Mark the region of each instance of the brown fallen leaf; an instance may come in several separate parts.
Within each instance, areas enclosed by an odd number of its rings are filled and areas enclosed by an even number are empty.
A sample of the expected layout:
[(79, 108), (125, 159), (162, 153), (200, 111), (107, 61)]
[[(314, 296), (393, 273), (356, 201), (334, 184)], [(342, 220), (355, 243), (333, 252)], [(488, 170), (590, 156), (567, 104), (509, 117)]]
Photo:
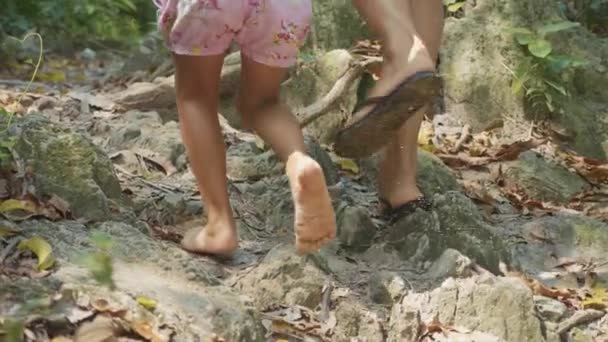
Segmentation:
[(130, 323), (131, 328), (140, 336), (148, 341), (153, 342), (169, 342), (166, 338), (161, 337), (155, 332), (153, 327), (147, 322), (136, 321)]
[(142, 157), (146, 162), (152, 163), (158, 168), (162, 169), (164, 173), (168, 176), (172, 175), (178, 172), (177, 168), (173, 164), (170, 160), (156, 152), (150, 150), (142, 149), (137, 149), (133, 151), (138, 155)]
[(82, 324), (78, 329), (74, 337), (74, 342), (118, 342), (118, 330), (116, 326), (110, 318), (104, 316), (98, 315), (93, 321)]
[(46, 203), (56, 210), (61, 214), (62, 218), (69, 218), (71, 213), (70, 209), (70, 205), (68, 202), (57, 195), (53, 194), (50, 199), (47, 200)]
[(517, 159), (521, 153), (537, 147), (547, 143), (547, 139), (539, 139), (534, 138), (524, 141), (519, 141), (512, 144), (499, 146), (499, 148), (490, 153), (494, 161), (508, 161)]

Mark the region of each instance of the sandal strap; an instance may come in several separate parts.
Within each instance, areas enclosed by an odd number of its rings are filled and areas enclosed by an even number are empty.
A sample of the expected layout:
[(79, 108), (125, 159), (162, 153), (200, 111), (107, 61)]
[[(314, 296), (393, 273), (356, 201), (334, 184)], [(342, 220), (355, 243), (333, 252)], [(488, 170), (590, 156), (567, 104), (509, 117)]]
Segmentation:
[(388, 99), (388, 95), (384, 95), (386, 96), (382, 96), (370, 97), (368, 98), (362, 102), (356, 105), (353, 111), (353, 113), (359, 112), (361, 109), (370, 105), (374, 105), (383, 102), (387, 97)]
[(432, 210), (433, 206), (432, 200), (425, 196), (421, 196), (421, 197), (403, 204), (395, 208), (391, 207), (389, 202), (384, 199), (380, 199), (380, 201), (385, 208), (384, 212), (384, 216), (386, 216), (389, 224), (393, 224), (399, 220), (404, 217), (412, 214), (419, 209), (428, 212)]

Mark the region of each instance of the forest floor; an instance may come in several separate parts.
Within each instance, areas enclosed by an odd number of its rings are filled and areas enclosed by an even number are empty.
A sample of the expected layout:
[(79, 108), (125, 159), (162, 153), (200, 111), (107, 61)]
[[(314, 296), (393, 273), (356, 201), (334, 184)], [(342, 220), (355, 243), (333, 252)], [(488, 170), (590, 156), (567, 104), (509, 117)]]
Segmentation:
[(503, 144), (500, 124), (477, 133), (441, 114), (424, 122), (419, 138), (419, 184), (424, 193), (434, 199), (434, 210), (416, 212), (391, 225), (382, 217), (374, 184), (376, 158), (357, 161), (340, 158), (327, 146), (306, 138), (310, 153), (323, 167), (338, 216), (338, 240), (314, 255), (300, 258), (293, 249), (293, 208), (287, 182), (276, 156), (254, 135), (240, 130), (221, 120), (228, 151), (229, 190), (240, 234), (240, 249), (232, 259), (219, 259), (186, 253), (177, 244), (186, 229), (204, 223), (204, 210), (179, 136), (172, 79), (163, 77), (171, 67), (156, 75), (142, 71), (114, 78), (121, 59), (82, 55), (73, 59), (47, 55), (34, 83), (27, 88), (33, 65), (25, 60), (0, 73), (0, 108), (4, 127), (0, 147), (4, 168), (0, 188), (0, 333), (4, 340), (48, 341), (383, 341), (608, 341), (608, 256), (608, 163), (579, 156), (558, 143), (559, 133), (543, 122), (529, 123), (528, 139)]

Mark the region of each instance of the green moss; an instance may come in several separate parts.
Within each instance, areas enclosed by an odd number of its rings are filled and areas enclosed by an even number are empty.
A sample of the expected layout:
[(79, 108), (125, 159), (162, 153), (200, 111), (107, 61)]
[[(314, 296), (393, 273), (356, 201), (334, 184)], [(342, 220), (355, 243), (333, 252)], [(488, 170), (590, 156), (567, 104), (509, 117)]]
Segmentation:
[(114, 173), (111, 161), (102, 151), (86, 138), (61, 127), (35, 114), (31, 114), (24, 118), (15, 122), (15, 126), (22, 131), (18, 138), (15, 149), (19, 155), (31, 169), (34, 175), (36, 189), (39, 195), (57, 195), (69, 202), (74, 215), (78, 217), (84, 217), (95, 220), (105, 219), (109, 214), (108, 198), (124, 205), (124, 198), (121, 193), (120, 185)]

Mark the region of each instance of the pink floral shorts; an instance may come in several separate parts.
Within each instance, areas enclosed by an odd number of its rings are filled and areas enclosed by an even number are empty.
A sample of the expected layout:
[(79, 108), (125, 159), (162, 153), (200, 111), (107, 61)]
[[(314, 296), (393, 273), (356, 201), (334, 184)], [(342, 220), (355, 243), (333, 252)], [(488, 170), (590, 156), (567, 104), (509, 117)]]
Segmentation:
[(205, 56), (222, 54), (227, 51), (233, 40), (240, 44), (241, 52), (259, 63), (277, 67), (288, 67), (295, 63), (299, 48), (304, 42), (309, 32), (312, 15), (312, 7), (311, 0), (153, 0), (159, 9), (158, 24), (168, 46), (175, 54)]

